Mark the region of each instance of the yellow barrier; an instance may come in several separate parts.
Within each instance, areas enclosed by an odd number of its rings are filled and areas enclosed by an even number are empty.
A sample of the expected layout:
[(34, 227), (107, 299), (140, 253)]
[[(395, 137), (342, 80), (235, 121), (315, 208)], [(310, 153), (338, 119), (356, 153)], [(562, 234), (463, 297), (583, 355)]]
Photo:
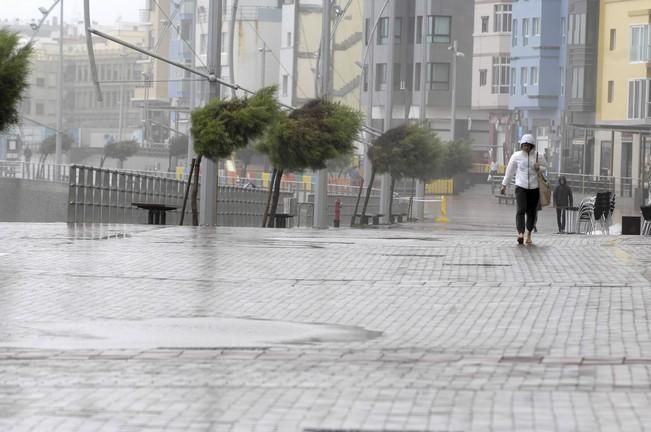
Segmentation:
[(454, 179), (440, 179), (429, 182), (426, 186), (425, 189), (426, 194), (433, 195), (450, 194), (454, 193)]
[(436, 218), (434, 222), (446, 224), (449, 221), (447, 217), (447, 208), (446, 199), (445, 195), (442, 195), (441, 197), (440, 214), (441, 212), (440, 217)]

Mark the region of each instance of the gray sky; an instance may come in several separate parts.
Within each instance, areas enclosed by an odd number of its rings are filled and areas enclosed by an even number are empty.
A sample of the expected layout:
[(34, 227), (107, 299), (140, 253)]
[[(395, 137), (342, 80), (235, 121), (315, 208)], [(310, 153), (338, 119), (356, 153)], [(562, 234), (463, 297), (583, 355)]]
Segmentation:
[[(139, 9), (143, 8), (144, 0), (91, 0), (91, 20), (104, 24), (112, 24), (120, 17), (125, 21), (137, 21), (139, 18)], [(55, 0), (0, 0), (0, 20), (19, 18), (28, 20), (34, 18), (39, 20), (42, 16), (38, 9), (41, 6), (48, 8), (53, 4)], [(83, 0), (64, 0), (64, 15), (66, 21), (75, 20), (83, 20)], [(50, 13), (50, 17), (59, 16), (59, 5)]]

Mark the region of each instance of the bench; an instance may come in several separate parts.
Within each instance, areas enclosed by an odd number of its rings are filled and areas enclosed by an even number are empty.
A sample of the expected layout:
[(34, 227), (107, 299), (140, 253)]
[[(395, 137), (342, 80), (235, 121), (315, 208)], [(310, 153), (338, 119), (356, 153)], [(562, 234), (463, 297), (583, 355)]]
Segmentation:
[(148, 210), (148, 224), (155, 224), (166, 225), (166, 211), (178, 209), (176, 206), (171, 206), (166, 204), (148, 203), (138, 203), (136, 202), (131, 205), (143, 209)]
[(277, 228), (287, 228), (287, 220), (294, 217), (293, 215), (285, 213), (276, 213), (274, 216), (274, 227)]
[(369, 217), (372, 221), (373, 225), (379, 225), (379, 219), (384, 216), (383, 214), (379, 214), (371, 215), (367, 214), (363, 216), (361, 214), (357, 214), (355, 219), (359, 220), (359, 224), (362, 225), (368, 225), (369, 223)]
[(408, 215), (404, 213), (399, 213), (401, 214), (392, 214), (392, 222), (395, 223), (399, 223), (403, 222), (403, 218), (407, 217)]
[(513, 195), (508, 195), (496, 194), (495, 197), (497, 198), (498, 204), (503, 204), (501, 203), (514, 205), (515, 203), (515, 196)]

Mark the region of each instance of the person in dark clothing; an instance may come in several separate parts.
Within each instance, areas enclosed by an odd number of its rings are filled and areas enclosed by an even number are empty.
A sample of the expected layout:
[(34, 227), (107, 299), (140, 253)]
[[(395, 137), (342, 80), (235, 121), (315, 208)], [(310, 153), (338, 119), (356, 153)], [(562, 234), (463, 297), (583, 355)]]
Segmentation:
[(566, 217), (566, 209), (573, 206), (573, 196), (571, 188), (567, 184), (566, 178), (564, 176), (560, 176), (558, 181), (559, 183), (553, 192), (553, 199), (556, 209), (557, 217), (558, 233), (565, 233)]

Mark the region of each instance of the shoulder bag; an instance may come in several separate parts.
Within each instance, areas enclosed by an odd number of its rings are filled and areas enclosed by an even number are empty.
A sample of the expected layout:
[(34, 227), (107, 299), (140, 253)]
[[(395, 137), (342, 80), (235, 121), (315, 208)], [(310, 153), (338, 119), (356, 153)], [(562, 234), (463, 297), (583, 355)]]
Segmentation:
[[(548, 206), (551, 202), (551, 188), (548, 181), (545, 177), (541, 169), (537, 173), (538, 182), (539, 186), (539, 203), (541, 207)], [(536, 163), (538, 163), (538, 153), (536, 153)]]

